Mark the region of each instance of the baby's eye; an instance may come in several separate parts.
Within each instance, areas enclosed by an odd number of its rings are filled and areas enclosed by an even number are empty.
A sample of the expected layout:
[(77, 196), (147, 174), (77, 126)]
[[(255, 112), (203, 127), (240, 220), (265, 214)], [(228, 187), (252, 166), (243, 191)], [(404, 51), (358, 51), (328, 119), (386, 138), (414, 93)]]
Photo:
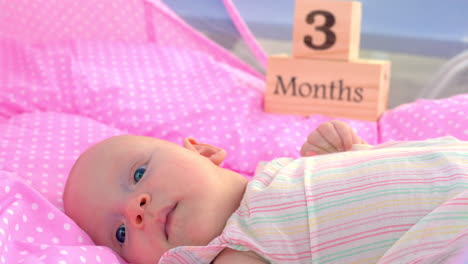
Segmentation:
[(146, 165), (139, 167), (135, 172), (133, 178), (134, 178), (134, 182), (137, 183), (138, 183), (141, 178), (143, 177), (146, 170)]
[(122, 244), (125, 242), (125, 238), (126, 234), (125, 227), (124, 225), (121, 225), (117, 230), (115, 234), (117, 240)]

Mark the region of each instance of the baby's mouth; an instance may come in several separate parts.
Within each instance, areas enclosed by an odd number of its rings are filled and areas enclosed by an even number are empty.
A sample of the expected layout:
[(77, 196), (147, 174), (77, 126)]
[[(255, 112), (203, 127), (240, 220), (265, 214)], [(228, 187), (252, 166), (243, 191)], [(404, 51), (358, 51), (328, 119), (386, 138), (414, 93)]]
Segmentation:
[(171, 232), (172, 221), (173, 215), (174, 212), (177, 207), (178, 203), (176, 203), (168, 212), (168, 213), (166, 216), (164, 228), (166, 239), (167, 240), (169, 240), (169, 235)]

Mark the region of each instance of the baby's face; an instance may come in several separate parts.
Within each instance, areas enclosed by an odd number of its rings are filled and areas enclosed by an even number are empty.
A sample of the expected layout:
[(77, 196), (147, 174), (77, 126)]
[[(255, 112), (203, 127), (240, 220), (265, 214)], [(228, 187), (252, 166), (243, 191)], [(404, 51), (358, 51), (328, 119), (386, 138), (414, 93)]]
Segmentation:
[(226, 183), (220, 176), (224, 170), (202, 155), (195, 151), (167, 142), (147, 137), (129, 136), (119, 136), (101, 142), (87, 150), (79, 159), (70, 174), (65, 191), (64, 200), (66, 213), (78, 223), (91, 237), (96, 244), (110, 247), (130, 263), (156, 263), (164, 252), (177, 246), (188, 245), (205, 245), (215, 237), (221, 233), (227, 219), (239, 203), (226, 206), (225, 201)]

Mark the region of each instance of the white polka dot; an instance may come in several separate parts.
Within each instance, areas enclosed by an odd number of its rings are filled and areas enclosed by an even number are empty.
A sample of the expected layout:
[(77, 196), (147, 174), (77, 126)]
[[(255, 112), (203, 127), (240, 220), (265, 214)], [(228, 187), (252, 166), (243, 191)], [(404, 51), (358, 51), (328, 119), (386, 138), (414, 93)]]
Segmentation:
[(43, 229), (41, 227), (37, 227), (36, 230), (38, 232), (43, 232)]
[(23, 222), (26, 223), (28, 219), (26, 215), (23, 214), (22, 217)]
[(10, 191), (10, 186), (5, 186), (4, 190), (6, 192), (4, 193), (9, 193)]
[(55, 213), (49, 212), (47, 216), (49, 220), (50, 220), (54, 219), (55, 215), (53, 214)]
[(29, 238), (28, 236), (26, 240), (31, 243), (34, 241), (34, 238), (29, 236)]
[(60, 254), (64, 255), (68, 255), (69, 253), (69, 252), (65, 250), (61, 250), (60, 253)]
[(38, 204), (36, 203), (32, 203), (31, 207), (33, 210), (37, 210), (38, 208)]
[(80, 256), (80, 259), (82, 263), (86, 263), (86, 258), (84, 256)]
[(98, 254), (96, 257), (96, 261), (99, 263), (101, 263), (101, 258)]
[(53, 239), (52, 237), (52, 242), (55, 244), (57, 244), (61, 241), (56, 237), (54, 237)]
[(71, 227), (69, 223), (65, 223), (64, 225), (64, 229), (66, 230), (70, 230)]

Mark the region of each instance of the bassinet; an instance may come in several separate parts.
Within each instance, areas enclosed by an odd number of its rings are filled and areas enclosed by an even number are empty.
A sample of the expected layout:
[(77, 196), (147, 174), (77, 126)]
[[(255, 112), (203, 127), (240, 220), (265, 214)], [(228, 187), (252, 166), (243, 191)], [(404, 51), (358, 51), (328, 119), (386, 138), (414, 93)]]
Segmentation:
[[(229, 53), (188, 26), (160, 1), (154, 0), (47, 0), (0, 0), (0, 81), (0, 263), (124, 263), (108, 248), (95, 246), (88, 236), (70, 219), (63, 212), (62, 194), (68, 172), (79, 154), (90, 145), (109, 136), (127, 133), (152, 136), (180, 143), (183, 137), (190, 136), (225, 148), (229, 156), (223, 166), (248, 176), (252, 174), (258, 161), (267, 160), (280, 156), (298, 156), (298, 150), (307, 134), (320, 123), (330, 118), (323, 116), (301, 117), (267, 114), (262, 111), (263, 76)], [(467, 113), (468, 95), (461, 95), (442, 100), (423, 100), (388, 111), (378, 122), (347, 120), (367, 142), (374, 144), (394, 139), (422, 139), (450, 134), (461, 139), (468, 140), (468, 126)]]

